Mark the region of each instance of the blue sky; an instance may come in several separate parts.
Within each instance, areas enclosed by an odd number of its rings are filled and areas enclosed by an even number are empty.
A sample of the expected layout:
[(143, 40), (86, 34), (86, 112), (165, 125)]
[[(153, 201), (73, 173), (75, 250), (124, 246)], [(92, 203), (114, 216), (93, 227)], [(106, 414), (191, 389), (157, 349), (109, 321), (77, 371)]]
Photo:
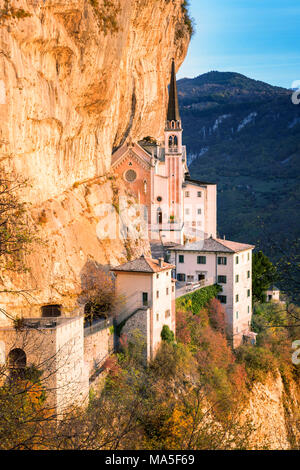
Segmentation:
[(225, 71), (234, 71), (271, 84), (291, 88), (293, 81), (300, 80), (300, 0), (190, 0), (190, 11), (196, 22), (196, 33), (192, 39), (187, 57), (179, 70), (178, 78), (187, 77), (193, 77), (212, 70)]

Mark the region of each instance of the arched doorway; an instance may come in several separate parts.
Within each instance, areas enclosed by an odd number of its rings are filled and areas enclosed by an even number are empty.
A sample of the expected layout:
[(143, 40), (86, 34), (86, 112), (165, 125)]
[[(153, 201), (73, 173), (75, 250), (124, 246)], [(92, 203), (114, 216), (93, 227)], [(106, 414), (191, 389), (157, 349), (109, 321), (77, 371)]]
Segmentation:
[(8, 359), (8, 367), (12, 369), (24, 369), (26, 366), (26, 356), (25, 351), (19, 348), (15, 348), (9, 352)]

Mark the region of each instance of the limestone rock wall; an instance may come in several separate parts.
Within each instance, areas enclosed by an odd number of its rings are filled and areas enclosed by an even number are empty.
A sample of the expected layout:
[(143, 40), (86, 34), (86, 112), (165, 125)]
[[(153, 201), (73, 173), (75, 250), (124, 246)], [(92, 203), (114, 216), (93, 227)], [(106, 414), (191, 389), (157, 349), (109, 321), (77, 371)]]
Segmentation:
[[(150, 134), (158, 138), (161, 134), (164, 122), (171, 58), (175, 57), (178, 68), (184, 58), (190, 38), (184, 28), (181, 0), (113, 0), (109, 2), (90, 0), (11, 0), (8, 5), (23, 10), (30, 16), (2, 19), (0, 29), (0, 79), (5, 87), (5, 103), (1, 105), (1, 121), (0, 150), (2, 159), (33, 182), (29, 200), (34, 203), (56, 196), (72, 186), (74, 182), (104, 174), (110, 167), (111, 151), (129, 136), (136, 140)], [(178, 27), (182, 23), (184, 37), (179, 37)], [(3, 9), (5, 1), (1, 0), (0, 4)]]
[(288, 383), (288, 389), (286, 389), (279, 373), (276, 378), (269, 376), (265, 384), (255, 383), (249, 397), (249, 402), (245, 407), (242, 413), (242, 419), (249, 418), (254, 429), (250, 439), (251, 445), (253, 449), (270, 449), (274, 450), (291, 449), (298, 449), (300, 444), (300, 397), (298, 387), (294, 382)]
[[(60, 303), (69, 312), (76, 308), (82, 270), (90, 259), (101, 265), (117, 264), (132, 255), (146, 253), (149, 248), (147, 241), (137, 239), (128, 244), (122, 240), (100, 241), (95, 232), (100, 218), (96, 209), (101, 202), (111, 203), (114, 195), (111, 179), (104, 184), (100, 177), (108, 178), (112, 151), (127, 139), (136, 140), (148, 135), (160, 138), (164, 125), (171, 57), (175, 57), (177, 68), (184, 59), (189, 41), (181, 0), (45, 0), (0, 0), (0, 9), (7, 12), (0, 17), (0, 158), (3, 165), (29, 181), (28, 188), (22, 192), (22, 198), (31, 204), (32, 223), (46, 244), (32, 248), (32, 254), (26, 259), (31, 272), (21, 276), (6, 272), (1, 274), (0, 281), (7, 289), (30, 290), (31, 298), (1, 294), (0, 307), (5, 307), (11, 314), (38, 315), (42, 303)], [(122, 193), (122, 180), (116, 183)]]

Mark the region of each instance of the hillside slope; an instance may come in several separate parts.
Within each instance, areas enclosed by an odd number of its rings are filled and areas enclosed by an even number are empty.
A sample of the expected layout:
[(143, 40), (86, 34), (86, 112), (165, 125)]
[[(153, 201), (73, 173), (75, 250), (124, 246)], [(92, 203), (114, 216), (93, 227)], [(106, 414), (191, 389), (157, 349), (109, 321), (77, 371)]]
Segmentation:
[(193, 79), (183, 79), (178, 81), (179, 95), (184, 131), (184, 140), (188, 148), (190, 169), (193, 176), (218, 182), (218, 225), (220, 233), (238, 241), (253, 243), (269, 251), (268, 235), (277, 240), (287, 237), (291, 240), (300, 234), (300, 191), (299, 187), (300, 171), (300, 107), (291, 103), (291, 91), (251, 79), (237, 73), (210, 72)]

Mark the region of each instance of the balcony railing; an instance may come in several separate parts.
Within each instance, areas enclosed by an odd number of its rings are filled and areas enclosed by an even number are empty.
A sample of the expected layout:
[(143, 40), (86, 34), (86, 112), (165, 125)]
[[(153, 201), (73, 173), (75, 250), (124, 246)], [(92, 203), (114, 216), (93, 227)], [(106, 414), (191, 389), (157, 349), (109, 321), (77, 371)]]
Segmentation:
[(180, 284), (176, 289), (176, 298), (181, 297), (189, 293), (199, 290), (199, 289), (213, 285), (215, 281), (213, 277), (209, 278), (207, 278), (197, 282), (193, 282), (181, 283)]
[(72, 322), (75, 320), (79, 319), (80, 317), (76, 316), (78, 317), (45, 317), (27, 318), (23, 318), (22, 321), (21, 326), (22, 328), (35, 329), (54, 329), (65, 324)]
[(111, 327), (113, 324), (113, 317), (105, 319), (100, 319), (96, 320), (90, 325), (86, 324), (86, 326), (84, 328), (84, 337), (86, 337), (96, 333), (104, 329)]

